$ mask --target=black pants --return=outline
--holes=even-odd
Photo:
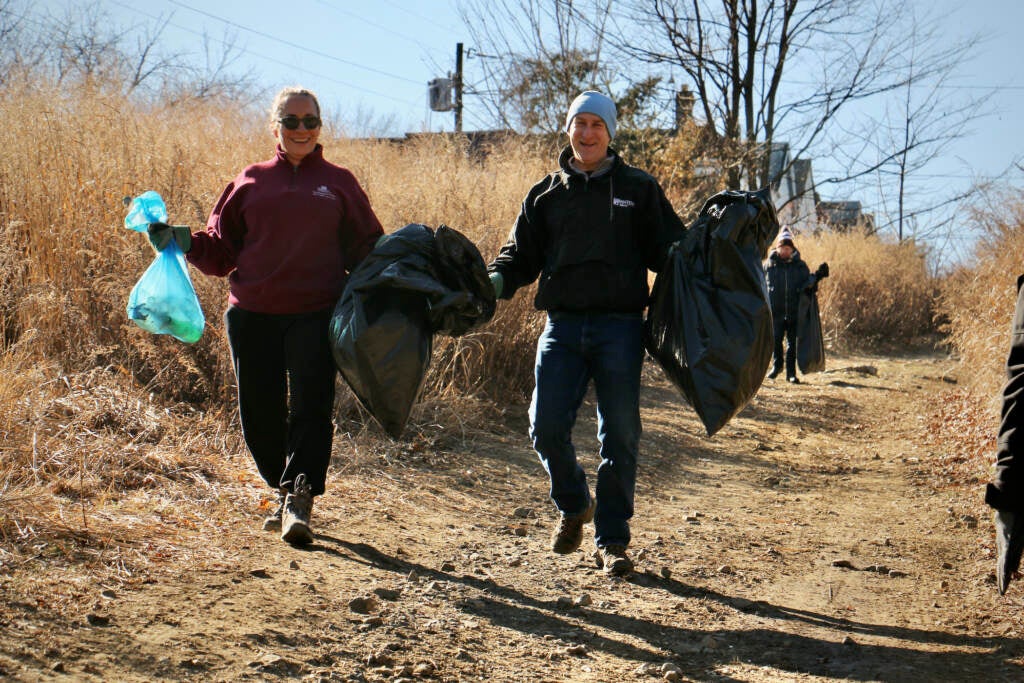
[[[784,337],[786,342],[785,361],[786,377],[796,377],[796,341],[797,325],[795,320],[787,320],[784,315],[773,316],[774,347],[772,372],[777,373],[781,371],[783,366],[783,343]]]
[[[995,509],[1024,513],[1024,286],[1024,275],[1017,280],[1018,295],[1011,334],[1011,345],[1006,365],[1007,381],[1002,390],[1001,421],[998,434],[996,458],[996,470],[994,482],[987,487],[985,501]]]
[[[290,489],[296,476],[304,472],[314,495],[324,494],[326,474],[331,455],[333,432],[332,418],[336,370],[330,347],[328,332],[331,310],[307,314],[261,314],[230,306],[224,315],[238,391],[239,413],[244,439],[262,478],[272,487]]]

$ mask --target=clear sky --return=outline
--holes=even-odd
[[[456,0],[225,0],[212,3],[199,0],[96,0],[123,27],[153,25],[157,17],[171,18],[163,40],[199,60],[204,32],[212,41],[224,40],[226,30],[243,50],[241,65],[252,68],[270,92],[284,85],[301,84],[319,93],[326,112],[349,124],[354,135],[386,126],[389,133],[453,130],[453,113],[430,112],[427,102],[427,82],[454,69],[456,43],[463,42],[469,53],[464,63],[465,81],[473,83],[475,63],[467,31],[463,28]],[[928,170],[937,185],[960,185],[1000,174],[1024,157],[1024,142],[1019,123],[1024,112],[1024,55],[1020,37],[1024,19],[1024,3],[1020,0],[913,0],[924,9],[934,9],[942,19],[941,30],[953,41],[974,33],[982,37],[975,59],[959,68],[953,86],[967,93],[994,92],[989,104],[990,115],[975,124],[970,134],[953,146],[948,157]],[[464,100],[464,130],[490,126],[469,95]],[[62,8],[82,0],[33,0],[33,11],[62,12]],[[821,178],[829,173],[829,159],[813,158],[815,176]],[[845,199],[846,188],[822,187],[824,199]],[[1024,172],[1014,169],[1006,179],[1015,186],[1024,186]]]

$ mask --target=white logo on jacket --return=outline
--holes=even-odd
[[[613,206],[618,207],[630,208],[635,206],[635,204],[632,200],[619,198],[613,198]]]
[[[318,197],[334,200],[338,198],[326,185],[321,185],[313,191],[313,196]]]

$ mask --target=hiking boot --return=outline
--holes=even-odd
[[[278,493],[278,499],[276,508],[271,514],[264,518],[263,527],[263,531],[269,531],[280,532],[282,525],[282,518],[287,492],[285,489],[280,489]]]
[[[310,525],[313,497],[305,474],[298,474],[294,481],[292,491],[287,494],[282,515],[282,540],[294,545],[305,545],[312,542],[313,536]]]
[[[603,568],[604,573],[613,576],[627,576],[634,570],[634,563],[629,557],[626,552],[626,547],[622,545],[609,545],[598,549],[596,556],[596,560],[599,567]]]
[[[583,512],[575,515],[567,515],[562,513],[552,538],[552,551],[558,554],[569,554],[578,549],[582,542],[583,532],[583,526],[593,520],[596,507],[596,502],[592,497]]]
[[[780,374],[781,370],[779,369],[773,369],[772,371],[768,373],[767,378],[773,380]]]
[[[787,378],[787,381],[793,384],[799,384],[800,380],[794,375]]]

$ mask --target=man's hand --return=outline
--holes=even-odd
[[[159,253],[165,249],[173,238],[183,253],[187,253],[191,247],[191,232],[188,226],[174,226],[159,222],[155,222],[148,225],[147,232],[150,242],[154,250]]]
[[[1024,547],[1024,515],[1015,512],[1003,510],[997,510],[995,514],[996,541],[997,551],[997,585],[1000,595],[1005,594],[1013,575],[1019,568]]]
[[[495,298],[500,298],[503,290],[503,276],[497,272],[489,272],[489,278],[495,293]]]
[[[818,280],[826,279],[829,275],[829,267],[827,263],[823,262],[817,269],[814,274]]]

